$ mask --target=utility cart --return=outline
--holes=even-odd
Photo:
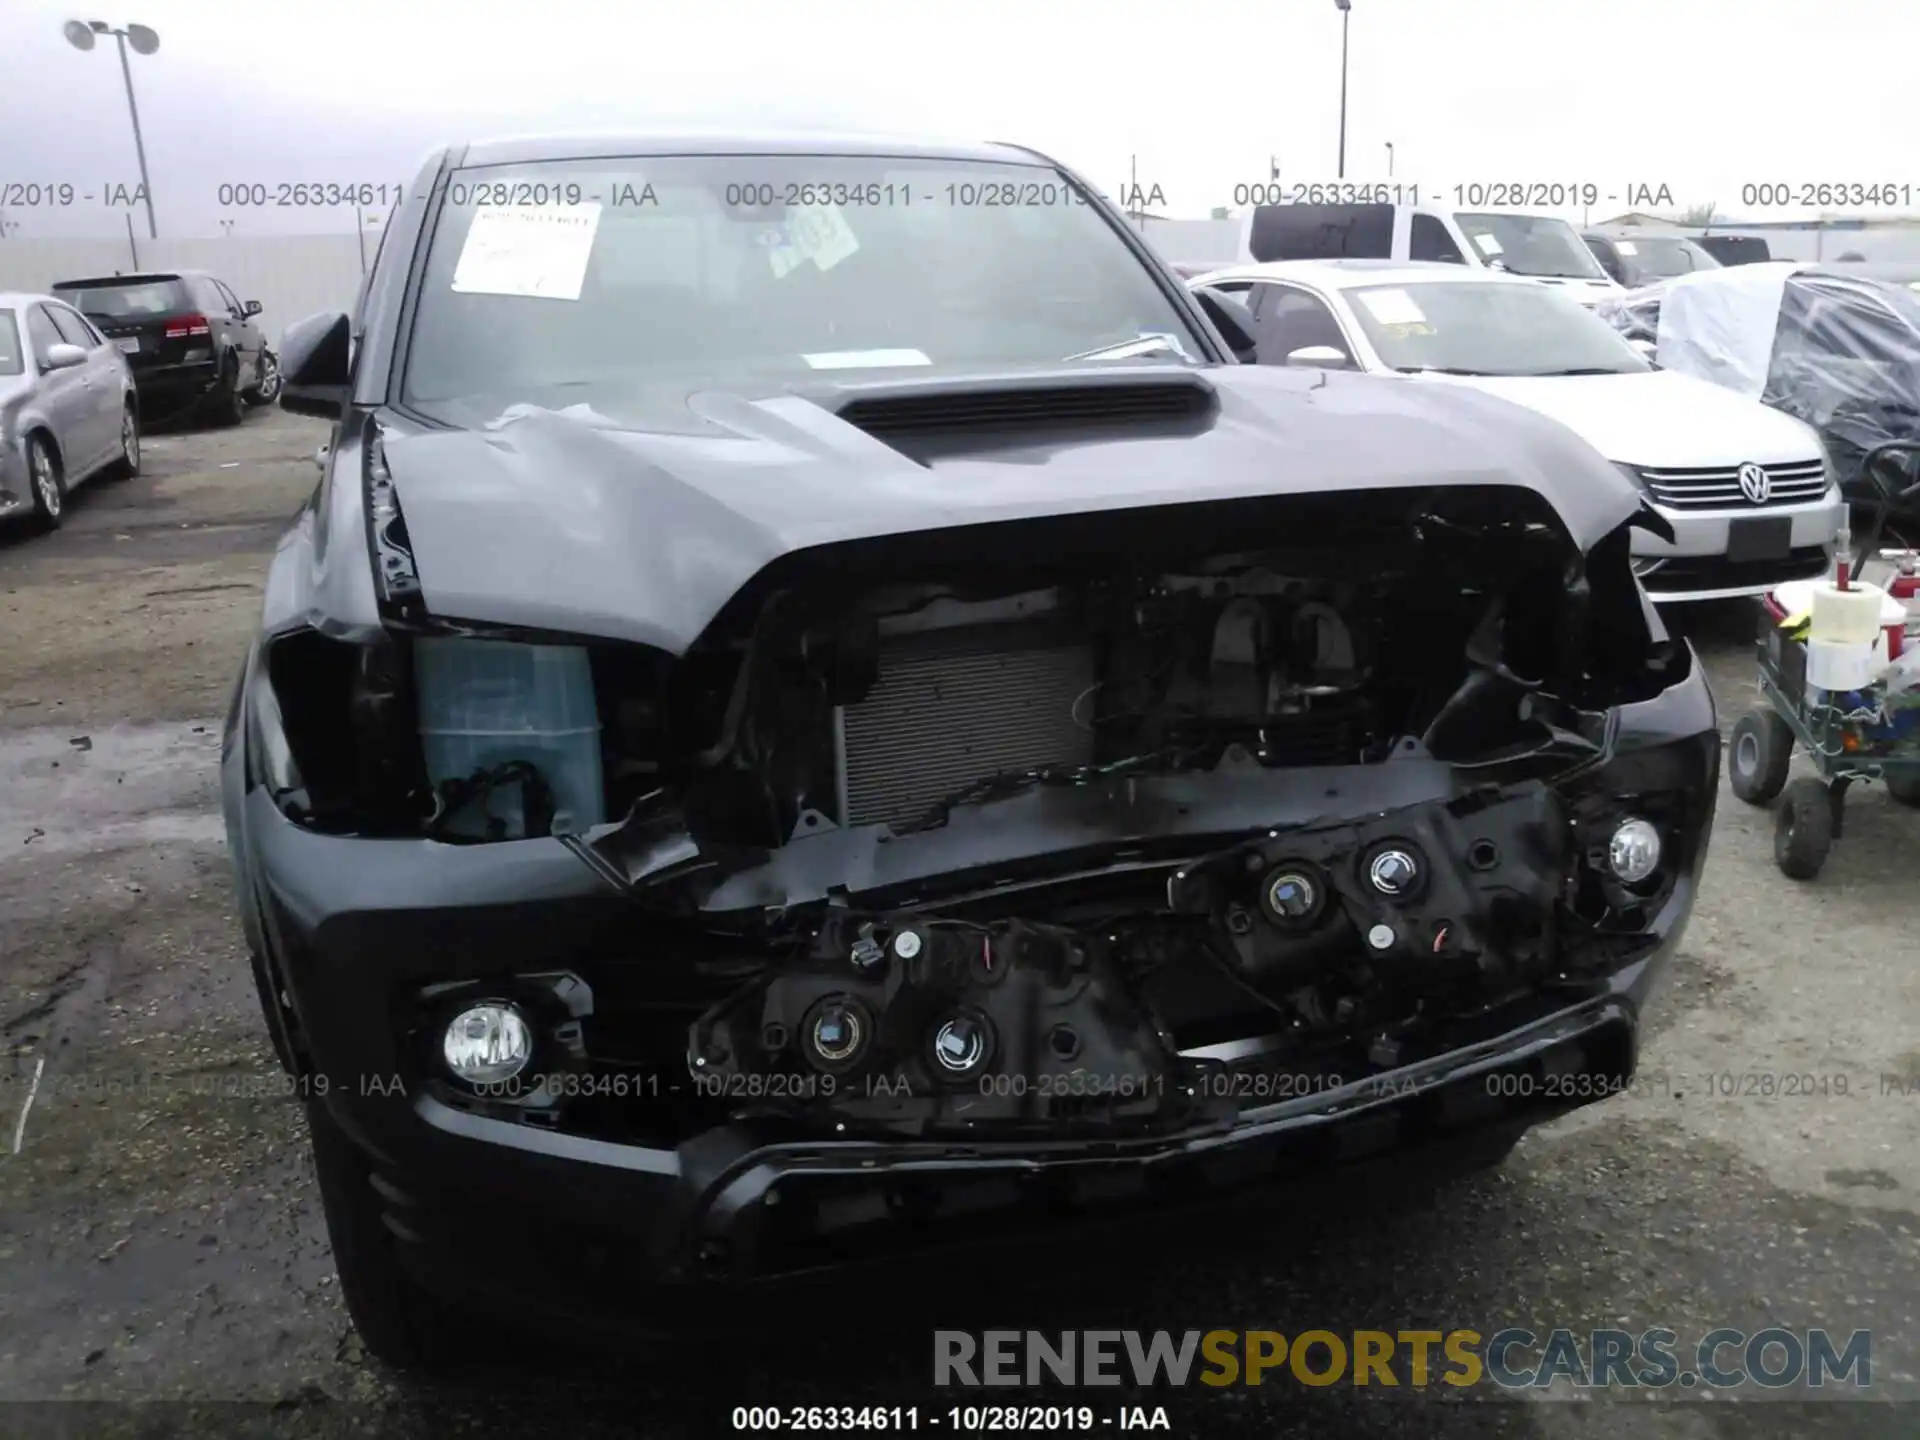
[[[1880,780],[1897,803],[1920,808],[1920,685],[1910,678],[1920,643],[1920,552],[1877,548],[1889,506],[1879,508],[1858,551],[1843,541],[1840,580],[1886,566],[1892,574],[1871,577],[1887,597],[1880,604],[1885,662],[1902,662],[1891,678],[1883,672],[1874,681],[1843,689],[1809,683],[1809,648],[1788,623],[1806,609],[1813,590],[1828,581],[1797,582],[1763,597],[1760,603],[1759,682],[1765,704],[1743,715],[1733,730],[1728,772],[1735,797],[1762,808],[1778,801],[1773,848],[1777,865],[1790,879],[1809,880],[1818,875],[1842,831],[1845,797],[1856,780]],[[1789,767],[1796,745],[1807,755],[1818,775],[1789,779]],[[1886,443],[1867,454],[1863,469],[1893,450],[1920,450],[1920,441]],[[1904,488],[1887,499],[1912,499]]]

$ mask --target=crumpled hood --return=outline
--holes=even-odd
[[[789,552],[893,534],[1113,509],[1286,494],[1458,484],[1523,486],[1546,497],[1583,551],[1640,510],[1638,492],[1593,449],[1534,412],[1465,388],[1422,386],[1362,375],[1253,366],[1215,366],[1200,372],[1220,402],[1200,433],[1062,436],[920,463],[798,394],[695,393],[672,433],[618,428],[586,413],[518,407],[480,429],[425,429],[388,417],[384,446],[428,609],[441,617],[628,640],[683,654],[730,598],[768,564]],[[1195,372],[1173,366],[1137,368],[1169,378]]]

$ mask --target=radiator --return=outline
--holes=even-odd
[[[1073,706],[1096,682],[1091,646],[1048,627],[1009,622],[903,636],[883,641],[877,682],[864,700],[845,708],[842,717],[842,813],[844,824],[910,824],[968,784],[1003,772],[1092,762],[1094,736],[1073,719]],[[1092,696],[1081,701],[1082,717],[1092,712]]]

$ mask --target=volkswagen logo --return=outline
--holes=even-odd
[[[1741,465],[1737,472],[1739,486],[1746,499],[1754,505],[1763,505],[1769,500],[1771,493],[1771,477],[1763,466],[1750,462]]]

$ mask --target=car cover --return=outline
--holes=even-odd
[[[1766,391],[1780,311],[1788,279],[1804,267],[1792,262],[1770,262],[1678,277],[1667,284],[1660,298],[1656,345],[1660,367],[1696,376],[1757,399]]]
[[[1660,366],[1708,380],[1800,418],[1818,429],[1851,500],[1870,503],[1911,487],[1920,475],[1920,450],[1880,460],[1870,475],[1861,468],[1867,452],[1891,440],[1920,441],[1920,297],[1903,287],[1806,262],[1767,262],[1684,276],[1604,302],[1599,312],[1628,337],[1653,341]],[[1920,504],[1910,495],[1894,507],[1897,534],[1911,532]]]

